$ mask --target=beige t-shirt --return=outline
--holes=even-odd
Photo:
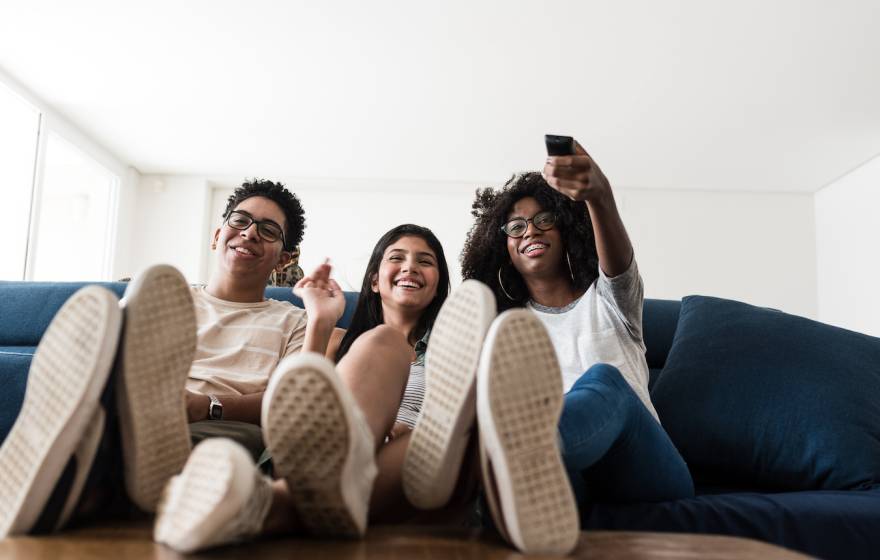
[[[283,357],[300,351],[304,342],[307,318],[305,311],[289,303],[270,299],[254,303],[238,303],[221,300],[206,293],[204,287],[200,286],[191,290],[195,306],[197,329],[197,349],[187,382],[187,389],[202,394],[215,394],[219,396],[242,395],[265,391],[271,373]]]

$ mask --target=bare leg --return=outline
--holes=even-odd
[[[293,503],[286,482],[282,479],[273,481],[273,490],[272,503],[263,527],[263,535],[275,535],[298,534],[304,532],[304,527],[301,522]]]
[[[410,433],[406,433],[382,446],[378,452],[376,458],[378,473],[374,483],[370,501],[369,516],[370,523],[385,523],[404,522],[418,515],[419,511],[408,502],[403,492],[402,479],[402,469],[407,448],[409,443]]]
[[[340,376],[350,390],[363,413],[374,436],[374,442],[377,448],[382,445],[395,420],[409,375],[410,360],[412,349],[402,334],[387,326],[381,324],[358,337],[336,368]]]
[[[410,522],[431,524],[460,523],[471,513],[471,505],[477,494],[479,479],[479,468],[476,436],[472,437],[465,454],[456,487],[448,504],[440,509],[429,511],[421,511],[409,503],[403,491],[402,474],[404,459],[410,439],[411,431],[381,446],[376,458],[378,474],[374,482],[370,503],[369,524],[381,524]]]

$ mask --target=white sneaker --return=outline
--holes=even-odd
[[[286,480],[294,504],[302,521],[314,535],[361,537],[366,531],[370,496],[377,471],[373,436],[354,398],[338,376],[332,363],[316,353],[304,353],[284,358],[272,375],[263,399],[261,420],[265,443],[272,456],[274,474]]]
[[[485,335],[496,314],[495,300],[490,288],[475,280],[465,280],[445,301],[432,328],[425,364],[425,395],[420,416],[410,438],[402,473],[403,488],[408,501],[420,509],[435,509],[444,506],[449,500],[459,476],[462,460],[475,421],[475,387],[476,373]]]
[[[182,470],[191,449],[191,445],[185,401],[185,383],[194,357],[196,342],[196,328],[194,306],[189,287],[181,273],[169,265],[158,265],[149,268],[130,283],[121,302],[125,321],[118,363],[117,384],[117,398],[126,490],[131,500],[144,511],[154,512],[162,491],[169,478]]]
[[[484,487],[495,522],[503,536],[520,551],[529,554],[567,554],[576,547],[579,537],[579,520],[576,502],[558,449],[557,426],[563,403],[562,378],[553,345],[542,323],[527,309],[514,309],[501,314],[492,325],[486,338],[477,375],[477,418],[480,431],[481,457],[485,475]]]
[[[154,528],[154,540],[182,553],[188,553],[222,545],[245,541],[260,534],[272,502],[272,481],[261,474],[254,464],[249,453],[239,444],[227,438],[210,438],[197,445],[191,454],[181,474],[170,478],[159,506]]]
[[[98,286],[87,286],[78,291],[59,309],[42,338],[31,363],[24,400],[15,424],[0,448],[0,538],[29,533],[41,516],[58,481],[89,429],[88,422],[94,418],[100,408],[99,401],[112,367],[122,321],[116,296],[106,289]],[[59,507],[70,510],[78,499],[83,486],[74,481],[84,478],[94,456],[95,445],[90,456],[72,464],[77,470],[67,497],[61,497]],[[57,518],[57,512],[49,512],[50,517]]]

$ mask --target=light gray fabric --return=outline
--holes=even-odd
[[[600,276],[574,305],[554,309],[528,303],[527,307],[533,311],[546,327],[552,340],[562,372],[564,391],[568,391],[581,375],[596,363],[605,363],[615,366],[655,418],[659,419],[650,399],[648,391],[649,372],[645,356],[645,347],[642,335],[643,284],[634,258],[628,269],[616,277],[609,278],[600,270]]]

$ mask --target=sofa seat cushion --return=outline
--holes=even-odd
[[[757,539],[794,549],[819,558],[857,560],[874,558],[880,547],[880,487],[856,491],[811,491],[773,494],[743,493],[708,495],[668,502],[625,505],[596,504],[580,512],[584,529],[596,529],[721,534]]]
[[[652,399],[664,426],[688,464],[698,484],[741,486],[779,491],[819,489],[832,490],[868,487],[880,481],[880,339],[776,311],[718,298],[694,296],[684,298],[670,356],[652,391]]]
[[[18,415],[22,404],[27,382],[27,374],[29,370],[32,358],[33,347],[30,354],[25,351],[3,351],[0,355],[0,442],[4,441]],[[12,350],[28,350],[20,348]]]

